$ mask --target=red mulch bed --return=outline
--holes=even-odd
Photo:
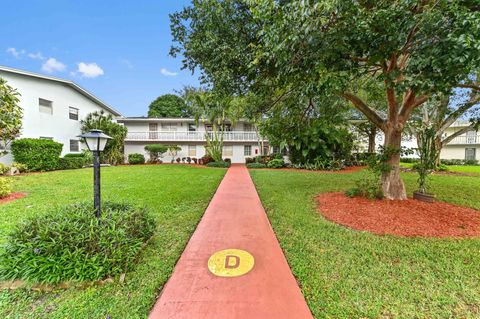
[[[0,204],[5,204],[12,201],[22,198],[28,195],[25,193],[19,192],[15,192],[17,193],[12,193],[6,197],[2,198],[0,198]]]
[[[326,219],[354,229],[368,231],[380,235],[387,234],[406,237],[435,237],[440,238],[451,237],[460,238],[480,236],[480,211],[469,208],[454,205],[442,202],[427,203],[416,200],[410,199],[404,201],[372,200],[360,197],[350,198],[342,193],[325,193],[317,197],[320,212]]]

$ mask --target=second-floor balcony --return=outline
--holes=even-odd
[[[128,132],[126,139],[128,141],[170,141],[174,142],[179,141],[206,141],[206,134],[213,138],[213,132],[197,131],[149,131],[145,132]],[[259,140],[267,140],[261,137],[254,131],[228,131],[223,133],[223,137],[224,141],[239,142],[247,141],[250,142],[255,142]]]
[[[480,135],[469,135],[467,136],[463,135],[465,136],[460,136],[456,137],[451,141],[447,144],[450,145],[463,145],[476,144],[480,144]]]

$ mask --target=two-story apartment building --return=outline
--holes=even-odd
[[[480,132],[473,130],[468,130],[468,131],[454,138],[448,143],[444,146],[441,152],[441,159],[453,159],[476,160],[480,160]],[[470,121],[464,121],[460,120],[455,122],[447,129],[445,133],[445,137],[449,136],[461,130],[463,130],[470,125]]]
[[[83,149],[78,136],[81,130],[80,120],[84,119],[89,113],[102,110],[116,117],[121,116],[120,113],[72,81],[11,68],[0,66],[0,77],[6,80],[8,85],[16,89],[21,95],[19,104],[23,110],[23,123],[20,138],[41,138],[50,139],[63,144],[62,154],[79,152]],[[0,162],[10,164],[12,160],[11,155],[0,157]]]
[[[206,135],[208,134],[212,135],[212,125],[205,121],[199,121],[198,126],[194,118],[158,118],[139,117],[117,118],[118,123],[122,123],[128,128],[128,133],[125,142],[125,155],[136,153],[147,155],[144,148],[147,144],[153,144],[176,145],[182,148],[176,157],[184,158],[182,157],[200,158],[205,155]],[[227,122],[223,136],[224,142],[223,157],[228,158],[234,163],[245,163],[245,158],[249,157],[253,157],[261,153],[260,147],[265,147],[264,152],[268,153],[268,142],[257,133],[254,126],[246,121],[240,120],[233,124]],[[173,159],[166,154],[163,160],[168,162]]]

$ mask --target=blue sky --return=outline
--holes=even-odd
[[[2,2],[2,22],[0,28],[0,65],[12,67],[73,80],[127,116],[137,116],[146,115],[150,102],[161,94],[170,93],[181,88],[185,85],[198,85],[197,74],[193,75],[187,70],[181,70],[181,59],[168,56],[169,49],[172,44],[168,14],[179,10],[190,2],[185,0],[117,1],[110,0],[94,1],[38,0],[17,1],[7,0]]]

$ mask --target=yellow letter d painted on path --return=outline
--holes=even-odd
[[[225,249],[227,250],[222,250],[215,253],[209,258],[208,263],[208,268],[214,275],[222,277],[234,277],[241,276],[249,272],[253,268],[254,264],[254,257],[248,252],[243,250],[235,249]]]

